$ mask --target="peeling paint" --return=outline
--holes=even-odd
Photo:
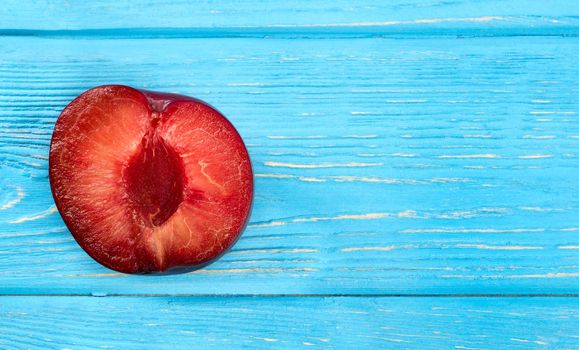
[[[38,214],[36,214],[32,216],[27,216],[11,221],[7,222],[10,224],[17,224],[25,222],[38,220],[49,216],[57,212],[58,211],[56,207],[57,206],[51,206],[50,208],[45,211]]]
[[[6,210],[11,208],[18,204],[25,198],[26,194],[22,188],[18,186],[16,187],[15,188],[16,194],[16,198],[9,200],[0,206],[0,210]]]
[[[288,163],[267,161],[263,163],[265,166],[274,167],[285,167],[289,168],[310,169],[324,168],[345,167],[373,167],[382,166],[384,163],[359,163],[355,162],[349,163],[330,163],[310,164],[306,164]]]

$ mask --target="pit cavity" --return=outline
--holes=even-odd
[[[150,130],[144,136],[134,155],[129,160],[123,170],[123,182],[130,205],[142,220],[143,224],[150,227],[162,226],[178,208],[183,199],[185,176],[183,163],[176,151],[156,132],[159,120],[153,118]]]

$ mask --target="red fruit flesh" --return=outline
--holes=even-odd
[[[185,178],[183,163],[180,157],[175,151],[157,132],[157,125],[153,125],[143,138],[136,153],[129,160],[122,175],[129,200],[135,211],[139,212],[144,224],[150,227],[159,226],[165,222],[177,209],[183,198],[183,185]]]
[[[129,87],[113,85],[94,88],[79,96],[65,108],[57,121],[52,139],[49,161],[49,172],[52,191],[57,206],[67,226],[81,247],[98,262],[112,269],[127,273],[150,273],[191,270],[203,266],[223,254],[239,237],[249,217],[253,193],[253,178],[249,156],[241,138],[231,123],[217,111],[201,101],[184,96],[141,91]]]

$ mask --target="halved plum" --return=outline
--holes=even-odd
[[[253,177],[249,156],[242,139],[234,127],[221,113],[202,101],[185,96],[144,91],[121,85],[108,85],[94,88],[81,94],[64,109],[57,121],[52,138],[49,160],[49,175],[53,196],[63,220],[80,246],[95,260],[109,268],[126,273],[153,273],[190,271],[210,263],[230,248],[241,234],[249,217],[253,195]]]

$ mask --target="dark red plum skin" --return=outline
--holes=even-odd
[[[49,177],[52,193],[57,207],[67,227],[79,245],[95,260],[110,269],[124,273],[164,275],[190,272],[207,266],[220,258],[235,244],[248,224],[253,205],[254,189],[254,181],[251,163],[247,149],[240,135],[230,122],[216,109],[204,102],[191,97],[170,93],[163,93],[144,90],[138,90],[124,85],[104,85],[89,90],[82,94],[74,100],[64,109],[59,118],[51,142],[51,149],[49,159]],[[62,195],[62,177],[59,173],[61,159],[60,155],[63,150],[55,149],[55,145],[62,141],[62,130],[68,126],[62,122],[63,115],[69,115],[75,111],[69,109],[78,107],[79,100],[88,93],[104,89],[117,92],[121,97],[128,95],[141,101],[152,113],[162,113],[175,103],[194,103],[212,110],[215,116],[224,127],[229,128],[235,134],[238,144],[242,146],[248,163],[250,179],[243,190],[249,195],[248,203],[242,219],[242,223],[224,248],[217,251],[202,261],[192,264],[162,266],[160,270],[158,266],[148,265],[137,265],[141,268],[127,267],[127,268],[103,258],[103,254],[99,254],[91,245],[87,243],[86,235],[90,235],[90,228],[78,226],[78,217],[70,213],[71,209],[67,202]],[[171,198],[153,193],[152,197],[170,201]],[[163,188],[163,182],[157,182],[153,181],[152,184],[159,184]],[[161,215],[159,222],[168,219]],[[166,163],[160,162],[164,167]],[[132,197],[140,197],[136,195]]]

